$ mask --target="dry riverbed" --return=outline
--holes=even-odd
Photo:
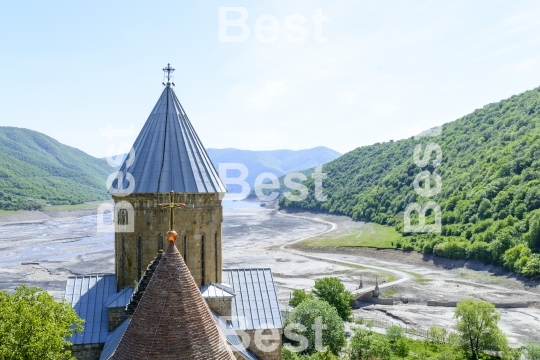
[[[382,291],[395,298],[399,304],[391,307],[371,306],[355,311],[356,316],[386,320],[426,328],[434,324],[449,327],[453,326],[452,309],[427,307],[426,300],[447,300],[456,301],[469,296],[496,302],[532,302],[540,300],[539,284],[524,282],[502,273],[499,269],[426,257],[419,254],[360,248],[305,248],[299,243],[283,250],[282,246],[296,240],[325,235],[340,234],[365,225],[344,217],[308,214],[284,214],[273,209],[255,207],[247,209],[230,209],[224,212],[223,236],[224,268],[268,267],[272,269],[281,304],[286,305],[293,288],[311,289],[316,278],[327,276],[340,276],[348,289],[355,290],[362,277],[365,287],[374,285],[376,276],[382,284],[394,283],[405,273],[407,280],[387,288]],[[11,289],[22,283],[45,288],[58,299],[62,298],[67,275],[112,273],[114,269],[113,235],[109,233],[97,234],[95,228],[95,215],[82,212],[37,218],[27,219],[10,218],[8,222],[0,223],[0,289]],[[502,310],[501,325],[510,338],[512,345],[517,346],[533,340],[540,341],[540,309],[531,308]]]

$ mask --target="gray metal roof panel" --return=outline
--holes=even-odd
[[[226,298],[233,297],[235,296],[234,291],[230,288],[227,287],[220,284],[208,284],[201,287],[201,293],[204,298]]]
[[[107,301],[106,306],[108,308],[125,307],[129,301],[134,290],[133,287],[130,286],[125,288],[118,293],[111,295]]]
[[[111,332],[106,341],[104,347],[100,356],[99,360],[109,360],[114,354],[119,343],[123,336],[128,325],[129,325],[130,319],[126,319],[122,324],[118,326],[118,328]]]
[[[126,159],[120,169],[122,173],[130,172],[135,181],[133,193],[167,193],[172,190],[181,193],[225,193],[226,189],[193,127],[172,88],[167,85],[133,145],[136,159],[128,166],[132,159]],[[112,184],[112,194],[117,186],[117,179]],[[124,179],[123,188],[129,188],[129,182]]]
[[[264,268],[260,269],[231,269],[223,270],[223,279],[232,286],[236,296],[232,301],[233,326],[238,329],[252,330],[260,327],[265,328],[283,328],[283,324],[276,291],[270,269]]]
[[[116,293],[116,281],[114,275],[87,275],[81,276],[69,277],[66,284],[66,290],[64,298],[72,304],[79,317],[85,320],[83,332],[79,333],[67,339],[74,344],[83,344],[104,343],[108,335],[108,323],[106,303],[111,296]]]
[[[228,343],[234,352],[239,354],[243,359],[248,360],[259,360],[256,356],[247,349],[245,347],[242,342],[240,338],[231,324],[221,319],[219,315],[212,311],[213,316],[221,331],[225,337]]]

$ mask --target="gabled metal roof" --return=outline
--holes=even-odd
[[[73,344],[90,344],[105,343],[109,334],[108,329],[108,315],[106,305],[111,295],[116,294],[116,279],[114,275],[86,275],[82,276],[68,277],[66,285],[65,299],[70,302],[80,318],[86,320],[83,325],[84,329],[81,333],[67,339]]]
[[[107,300],[106,307],[109,308],[115,308],[120,307],[125,308],[125,307],[128,303],[131,297],[134,290],[131,286],[125,288],[118,293],[113,295]]]
[[[203,298],[227,298],[235,296],[233,289],[226,286],[222,284],[207,284],[200,288]]]
[[[126,329],[130,322],[130,319],[126,319],[123,323],[116,328],[113,332],[111,332],[106,341],[104,347],[100,356],[99,360],[107,360],[111,359],[115,352],[118,345],[124,334]]]
[[[232,325],[235,329],[246,330],[274,328],[280,329],[283,328],[283,323],[275,287],[271,271],[269,268],[256,268],[252,269],[231,269],[223,270],[223,282],[230,284],[235,294],[231,304],[232,312]]]
[[[166,193],[173,191],[180,193],[225,193],[226,189],[213,165],[193,127],[179,101],[170,85],[167,85],[136,140],[133,146],[134,152],[134,159],[127,158],[119,171],[125,174],[129,173],[133,176],[135,184],[132,193]],[[114,195],[118,180],[113,180],[111,193]],[[122,189],[128,189],[130,184],[125,178]]]

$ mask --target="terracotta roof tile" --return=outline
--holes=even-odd
[[[171,242],[166,252],[162,257],[150,281],[120,342],[113,358],[121,360],[146,359],[235,360],[234,356],[230,348],[227,344],[197,286],[175,245]]]

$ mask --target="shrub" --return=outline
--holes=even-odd
[[[523,244],[519,244],[509,249],[504,253],[503,258],[503,266],[507,269],[511,271],[516,271],[516,266],[523,267],[524,264],[517,262],[522,258],[529,258],[531,255],[531,251],[528,246]]]
[[[395,342],[404,337],[403,327],[396,325],[391,325],[393,326],[388,327],[386,331],[386,336],[388,340],[392,343],[397,343]]]
[[[534,278],[540,278],[540,254],[534,254],[528,261],[526,265],[523,267],[522,271],[522,275]]]
[[[531,343],[528,343],[525,347],[523,354],[526,360],[540,360],[540,345]]]
[[[445,344],[448,333],[446,329],[436,326],[432,326],[429,331],[429,337],[433,343],[438,344]]]
[[[336,309],[342,320],[348,321],[352,314],[352,310],[349,303],[354,299],[354,297],[351,292],[346,290],[341,280],[335,277],[328,277],[316,280],[312,294],[319,299],[327,302]]]
[[[441,257],[452,259],[464,259],[467,254],[468,243],[463,241],[452,241],[446,242],[435,246],[434,250],[434,254]]]
[[[292,294],[292,296],[290,300],[289,305],[293,307],[297,307],[299,304],[308,299],[312,299],[313,295],[309,293],[302,289],[295,289]]]
[[[391,351],[389,343],[385,338],[376,336],[374,333],[369,330],[356,328],[358,329],[353,329],[354,334],[351,338],[347,351],[350,360],[369,360],[373,359],[384,360],[391,360]]]
[[[405,339],[401,338],[396,343],[394,353],[398,356],[403,359],[409,355],[410,349]]]
[[[337,355],[345,343],[345,329],[344,324],[335,308],[331,306],[328,302],[316,299],[307,299],[298,305],[291,314],[286,325],[293,324],[300,324],[305,327],[306,331],[296,330],[292,332],[305,336],[308,342],[308,347],[302,352],[309,354],[315,352],[315,332],[312,326],[317,323],[327,326],[322,331],[322,346],[328,346],[332,352]]]
[[[492,259],[491,256],[490,246],[488,243],[481,241],[477,241],[469,246],[467,250],[467,256],[469,259],[478,261],[486,263],[490,263]]]

